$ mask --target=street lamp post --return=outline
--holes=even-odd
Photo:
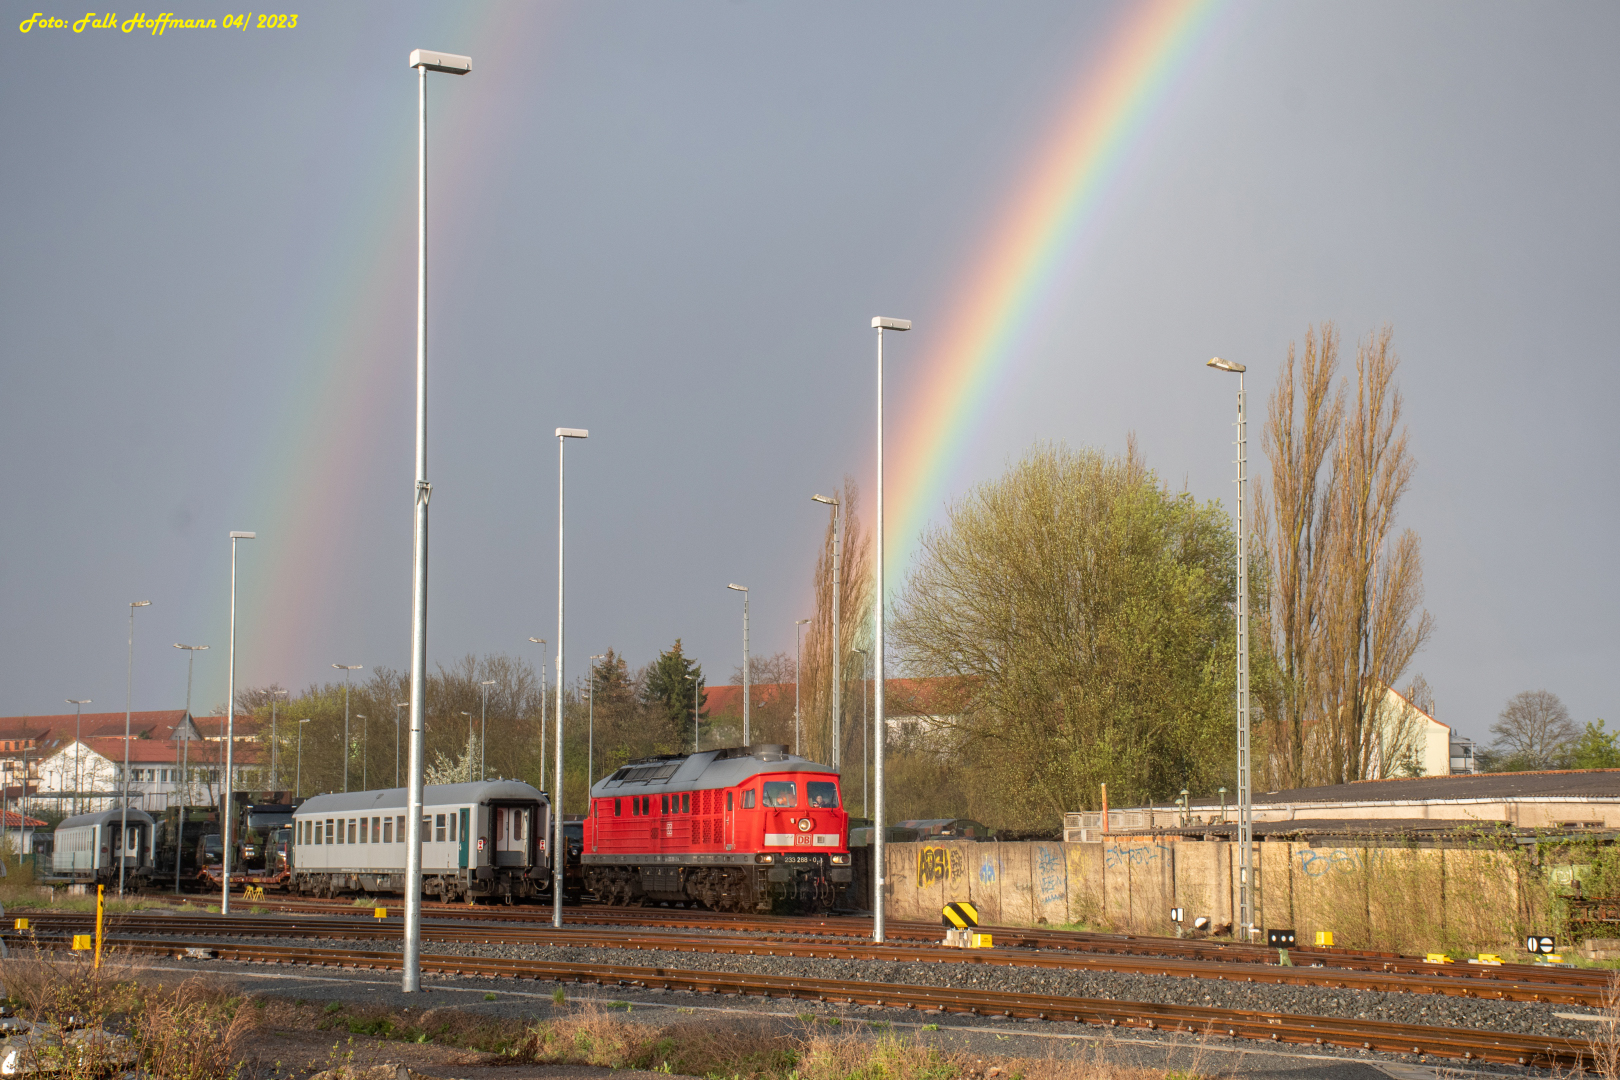
[[[428,512],[431,489],[427,476],[427,395],[426,310],[427,292],[426,89],[429,70],[463,76],[471,70],[470,57],[418,49],[411,52],[408,65],[418,71],[418,245],[415,467],[413,523],[412,646],[410,686],[410,739],[405,890],[405,930],[402,963],[402,992],[420,992],[421,898],[421,817],[423,786],[427,611]]]
[[[840,768],[841,720],[842,685],[841,680],[841,663],[842,643],[840,633],[841,557],[841,501],[836,497],[827,497],[816,493],[812,500],[831,506],[833,514],[833,581],[832,604],[832,639],[831,764],[836,773]]]
[[[728,584],[728,589],[743,592],[743,746],[751,745],[750,712],[750,681],[751,677],[749,659],[749,591],[747,587],[735,584]]]
[[[92,699],[65,699],[66,703],[76,704],[76,717],[74,807],[75,814],[82,812],[80,796],[82,792],[81,779],[82,721],[82,705],[92,703]],[[188,703],[187,710],[189,715],[190,677],[188,671]]]
[[[334,669],[343,670],[345,674],[345,704],[343,744],[344,752],[344,766],[343,775],[345,792],[349,791],[349,766],[351,754],[349,716],[350,673],[355,670],[361,670],[364,665],[344,665],[335,663],[331,665]]]
[[[277,698],[281,696],[289,696],[288,691],[272,689],[269,693],[272,705],[272,717],[270,779],[269,789],[279,791],[277,727]],[[188,688],[188,713],[189,711],[189,686]]]
[[[298,719],[298,738],[297,743],[295,783],[297,797],[301,799],[301,750],[303,725],[311,722],[311,718]]]
[[[233,825],[231,818],[232,808],[235,697],[234,692],[235,660],[234,653],[236,613],[236,550],[238,541],[256,539],[256,532],[231,531],[229,535],[231,542],[230,614],[229,621],[227,724],[225,742],[225,768],[222,789],[221,837],[222,841],[221,885],[222,895],[220,912],[222,916],[229,915],[231,849]]]
[[[590,657],[590,677],[588,687],[588,753],[587,790],[594,784],[594,678],[596,661],[605,658],[606,654],[595,654]]]
[[[369,762],[369,724],[367,714],[355,714],[357,719],[362,720],[362,790],[369,790],[368,766]]]
[[[128,661],[126,691],[126,721],[124,741],[124,757],[122,781],[122,806],[118,856],[119,868],[119,894],[123,894],[125,886],[125,852],[128,847],[127,832],[130,765],[129,761],[131,732],[133,651],[133,634],[135,609],[151,605],[149,601],[130,601]]]
[[[567,853],[563,817],[563,744],[564,633],[564,447],[568,438],[588,439],[588,430],[558,427],[556,431],[559,452],[558,607],[557,694],[555,748],[555,789],[553,793],[554,818],[553,877],[553,926],[559,928],[563,925],[562,916],[564,873]]]
[[[1238,930],[1246,940],[1252,940],[1254,933],[1252,901],[1253,875],[1249,691],[1247,537],[1246,518],[1246,400],[1243,376],[1246,366],[1215,357],[1206,363],[1209,367],[1239,375],[1236,424],[1237,468],[1236,545],[1237,579],[1236,637],[1237,801],[1239,864]]]
[[[883,347],[885,330],[906,331],[911,329],[911,320],[876,317],[870,323],[877,332],[877,457],[875,602],[874,607],[875,635],[873,654],[875,670],[873,722],[874,726],[873,757],[874,816],[873,876],[874,880],[873,941],[885,942],[885,909],[883,893],[885,882],[883,817],[885,808],[884,785],[885,716],[884,709],[885,651],[884,616],[886,601],[884,586],[884,455],[883,424]]]
[[[480,770],[479,777],[480,781],[487,780],[487,687],[495,684],[495,680],[486,680],[481,682],[481,724],[479,745],[480,751]]]
[[[190,710],[195,652],[207,650],[209,646],[197,646],[175,643],[174,647],[188,651],[188,673],[184,728],[181,737],[182,764],[180,772],[180,812],[178,816],[177,831],[175,889],[177,896],[181,890],[185,819],[189,802],[189,744],[191,740],[192,722]]]
[[[541,747],[539,785],[541,790],[545,791],[546,764],[544,750],[546,743],[546,730],[548,703],[546,676],[546,659],[542,650],[541,672],[540,747]],[[543,646],[547,644],[547,640],[531,636],[529,640],[533,643]]]
[[[812,620],[806,619],[796,620],[795,687],[795,708],[794,753],[799,756],[802,726],[801,719],[801,681],[800,672],[802,660],[802,626]]]

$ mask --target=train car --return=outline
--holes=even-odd
[[[775,909],[809,911],[843,905],[851,879],[847,813],[842,807],[838,777],[832,768],[788,753],[784,744],[759,744],[683,755],[666,755],[633,761],[592,786],[590,811],[584,822],[582,861],[586,886],[605,902],[620,905],[666,902],[695,904],[722,911],[765,912]]]
[[[424,787],[421,892],[441,900],[501,898],[509,902],[550,891],[550,867],[547,848],[551,806],[547,795],[522,781],[500,780]],[[302,894],[331,897],[346,893],[405,893],[407,789],[391,789],[323,795],[306,799],[292,815],[292,890]]]
[[[154,836],[153,819],[144,811],[130,807],[127,811],[128,833],[124,833],[125,811],[118,808],[65,818],[55,829],[50,872],[43,880],[55,884],[117,884],[120,876],[119,863],[121,858],[126,887],[144,887],[152,878],[154,858],[153,841]]]

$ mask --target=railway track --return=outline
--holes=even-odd
[[[1599,1005],[1613,973],[1529,964],[1433,964],[1419,958],[1384,952],[1307,947],[1289,950],[1297,971],[1345,971],[1343,987],[1390,988],[1348,976],[1353,972],[1449,981],[1460,988],[1437,993]],[[995,926],[996,955],[1015,955],[1024,964],[1030,952],[1049,951],[1132,958],[1131,964],[1093,965],[1099,970],[1155,973],[1147,961],[1168,959],[1261,969],[1274,975],[1290,970],[1279,965],[1277,950],[1239,943]],[[870,938],[871,919],[859,916],[741,916],[682,909],[649,908],[631,909],[589,906],[566,910],[567,929],[583,926],[705,930],[760,936]],[[425,914],[439,918],[531,927],[550,917],[524,909],[424,903]],[[373,923],[371,909],[324,901],[253,901],[254,906],[297,913],[333,916],[357,923]],[[937,946],[943,930],[937,925],[912,921],[889,921],[885,932],[891,943]],[[1510,986],[1548,987],[1547,993],[1568,993],[1574,997],[1518,996],[1519,990],[1499,995],[1494,988]],[[1256,981],[1328,986],[1342,985],[1319,978],[1315,982],[1277,976]],[[388,908],[391,918],[401,914],[397,905]],[[951,958],[961,961],[964,954],[951,950]]]
[[[1469,966],[1442,972],[1434,964],[1420,972],[1291,966],[1224,960],[1077,954],[1069,952],[998,949],[969,951],[943,948],[939,945],[848,943],[774,936],[685,935],[669,930],[622,930],[580,924],[561,928],[424,922],[423,941],[507,945],[519,943],[554,946],[804,958],[1014,966],[1277,984],[1320,988],[1412,993],[1597,1007],[1602,1007],[1608,978],[1557,969],[1529,969],[1521,977],[1501,976],[1495,968]],[[396,940],[403,931],[399,921],[203,915],[122,915],[108,921],[114,945],[152,937],[186,940],[226,936]],[[29,933],[66,936],[87,931],[94,923],[88,914],[66,913],[35,917],[29,931],[4,933],[13,944],[25,944]]]
[[[1335,1047],[1547,1068],[1589,1067],[1593,1061],[1591,1048],[1577,1040],[1414,1025],[1191,1006],[1149,1004],[992,991],[632,966],[613,966],[424,954],[420,960],[423,972],[445,976],[501,977],[626,987],[908,1009],[937,1013],[1064,1021],[1111,1028],[1180,1032],[1198,1036]],[[118,946],[132,953],[248,962],[383,971],[398,970],[402,959],[396,953],[221,942],[202,947],[166,942],[125,940]]]

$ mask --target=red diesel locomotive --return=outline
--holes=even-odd
[[[847,813],[842,808],[837,775],[830,767],[788,753],[784,744],[759,744],[683,755],[665,755],[635,760],[593,785],[590,810],[584,822],[583,872],[586,885],[606,904],[637,905],[649,902],[685,902],[723,911],[817,910],[842,904],[851,879]]]

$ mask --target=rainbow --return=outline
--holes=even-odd
[[[276,436],[262,453],[247,486],[254,499],[233,511],[239,528],[256,529],[260,540],[243,551],[237,648],[250,665],[238,672],[239,683],[286,681],[300,668],[310,628],[323,625],[349,601],[334,552],[355,549],[349,538],[374,528],[357,511],[353,487],[375,472],[376,450],[414,409],[416,218],[415,78],[402,51],[379,59],[397,67],[398,114],[408,115],[409,142],[384,122],[359,125],[372,142],[350,158],[363,166],[328,183],[335,206],[322,246],[310,252],[309,302],[289,337],[293,353],[281,380],[286,397],[273,405]],[[412,34],[422,46],[474,56],[473,80],[499,78],[542,33],[538,8],[486,6],[468,18],[445,11]],[[496,153],[504,123],[497,117],[477,115],[473,124],[433,123],[451,110],[445,96],[430,89],[429,119],[433,153],[481,162]],[[475,212],[480,200],[468,196],[480,172],[476,166],[446,175],[428,192],[435,233],[456,232],[459,216]],[[395,534],[407,553],[411,459],[407,440],[390,475],[401,495]],[[408,656],[408,615],[401,613],[399,657]],[[212,612],[227,609],[223,587],[207,601]]]
[[[1026,169],[957,294],[949,322],[935,329],[918,325],[921,335],[944,343],[918,367],[931,377],[902,407],[887,479],[898,511],[886,525],[885,577],[897,586],[909,557],[960,471],[978,421],[989,412],[1011,366],[1024,357],[1026,343],[1098,211],[1133,148],[1176,85],[1211,24],[1219,0],[1174,0],[1131,4],[1060,110],[1050,134]]]

